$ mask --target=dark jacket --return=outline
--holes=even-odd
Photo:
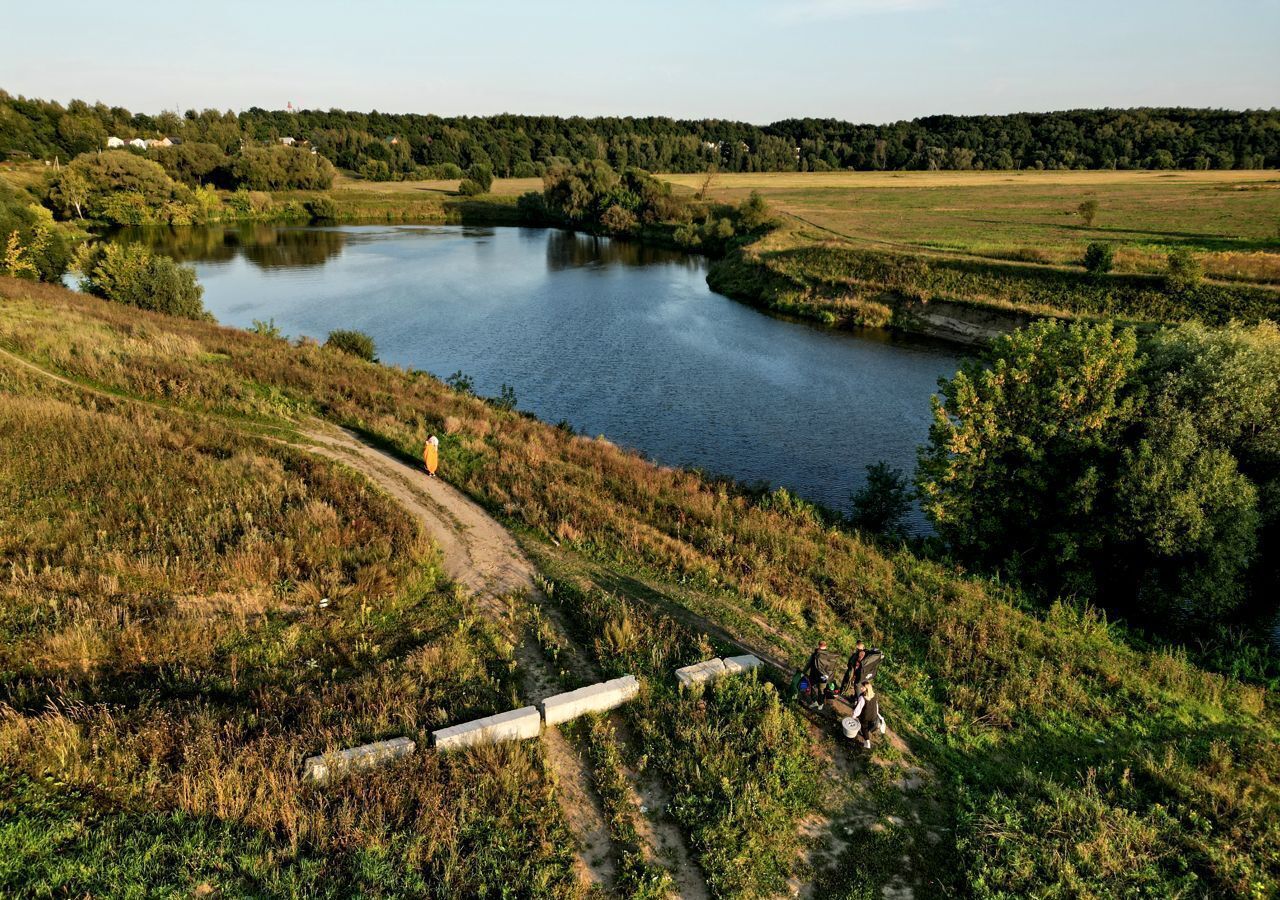
[[[879,710],[878,697],[874,697],[863,703],[859,718],[861,725],[861,734],[865,737],[869,737],[872,733],[878,729]]]
[[[861,678],[862,661],[866,654],[866,650],[856,651],[849,657],[847,668],[840,686],[840,691],[843,695],[851,685],[857,685]]]
[[[820,686],[822,674],[826,674],[822,667],[820,650],[815,649],[811,655],[805,667],[805,674],[812,687],[816,688]]]

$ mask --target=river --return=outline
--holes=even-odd
[[[123,233],[120,240],[141,240],[196,267],[207,307],[221,323],[248,328],[255,320],[272,320],[286,335],[322,338],[333,328],[358,328],[375,338],[380,360],[446,376],[461,370],[484,396],[497,395],[503,383],[514,387],[520,409],[636,449],[664,464],[694,467],[751,483],[765,481],[840,510],[848,510],[850,494],[865,482],[865,465],[881,460],[913,472],[916,446],[925,441],[937,379],[955,372],[960,356],[953,348],[876,333],[835,332],[773,318],[711,292],[705,283],[706,261],[699,257],[556,230],[457,226],[369,226],[291,228],[261,225],[241,228],[195,228]],[[916,510],[909,525],[918,532],[926,526]]]

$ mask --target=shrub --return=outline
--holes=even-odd
[[[70,252],[66,238],[55,226],[48,210],[28,202],[17,192],[0,182],[0,243],[3,247],[4,258],[0,262],[0,270],[9,275],[51,282],[59,281],[66,272],[70,259]]]
[[[1194,288],[1200,284],[1203,276],[1203,268],[1200,262],[1188,248],[1180,247],[1169,252],[1167,256],[1167,267],[1166,280],[1170,288],[1176,291],[1184,291]]]
[[[1098,202],[1093,199],[1089,199],[1080,203],[1077,208],[1077,212],[1087,227],[1092,227],[1096,217],[1099,207]]]
[[[1092,274],[1105,274],[1113,269],[1114,257],[1114,248],[1110,244],[1098,242],[1091,242],[1086,248],[1083,259],[1083,267]]]
[[[904,533],[904,519],[910,509],[911,493],[908,480],[902,471],[882,461],[867,466],[867,483],[852,496],[853,510],[851,516],[851,524],[864,531],[889,537],[900,536]]]
[[[607,231],[613,234],[624,234],[633,231],[637,224],[637,219],[634,213],[614,203],[601,215],[601,225]]]
[[[338,217],[338,205],[329,197],[319,197],[306,202],[306,209],[312,222],[321,223],[327,223],[335,221]]]
[[[484,193],[489,191],[492,185],[494,178],[492,166],[486,163],[475,163],[466,170],[466,179],[474,183],[480,187],[479,193]]]
[[[141,244],[98,244],[91,245],[82,252],[78,265],[82,274],[80,285],[85,292],[116,302],[170,315],[194,319],[210,318],[201,301],[203,290],[197,281],[194,269],[179,264],[169,257],[154,253]]]
[[[324,346],[346,353],[371,362],[375,361],[376,347],[374,340],[368,335],[358,330],[344,330],[340,329],[329,332]]]
[[[460,182],[458,189],[458,193],[464,196],[476,196],[484,193],[485,189],[477,182],[470,179],[465,179]]]

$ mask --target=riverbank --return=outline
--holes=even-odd
[[[1081,270],[856,248],[836,241],[813,242],[804,234],[786,229],[738,249],[711,265],[708,283],[719,292],[767,310],[795,316],[835,328],[884,328],[973,346],[1022,327],[1037,318],[1088,319],[1108,318],[1139,325],[1197,320],[1212,325],[1280,320],[1280,292],[1261,286],[1204,282],[1172,288],[1165,277],[1154,275],[1092,275]]]
[[[1270,693],[1202,670],[1183,651],[1132,647],[1125,629],[1065,603],[1041,608],[1015,590],[835,527],[783,492],[754,497],[454,391],[422,373],[366,363],[337,351],[122,307],[47,286],[0,280],[0,343],[30,362],[103,392],[87,398],[0,361],[0,416],[0,457],[13,473],[0,481],[22,519],[0,532],[19,542],[8,594],[5,739],[0,804],[22,809],[10,885],[58,867],[52,845],[80,866],[78,884],[101,870],[176,878],[174,891],[189,888],[182,866],[147,856],[154,845],[199,847],[199,877],[231,885],[266,870],[277,887],[312,888],[315,873],[353,893],[370,892],[404,864],[463,889],[482,877],[527,877],[530,866],[563,874],[563,827],[545,801],[555,793],[536,750],[448,759],[427,751],[412,767],[357,780],[334,795],[292,794],[292,768],[319,735],[356,742],[511,700],[518,662],[451,592],[415,590],[404,564],[414,534],[377,494],[337,470],[306,464],[259,434],[319,414],[414,460],[427,433],[441,436],[442,474],[535,546],[553,608],[572,618],[593,655],[664,672],[669,659],[724,652],[692,620],[776,659],[799,662],[819,637],[845,648],[861,637],[888,651],[877,684],[896,741],[855,759],[760,688],[759,704],[727,694],[678,701],[659,691],[630,714],[708,882],[749,879],[766,893],[784,890],[788,872],[825,886],[911,884],[920,896],[959,893],[1267,895],[1278,888],[1280,725]],[[831,793],[814,798],[768,761],[796,759],[797,735],[808,741]],[[489,779],[481,797],[503,813],[460,816],[453,798],[475,772],[522,772],[514,781]],[[831,860],[814,870],[776,850],[795,834],[833,847]],[[123,850],[103,856],[92,834],[138,834]],[[198,765],[165,743],[173,733],[203,743]],[[556,649],[554,630],[520,621]],[[423,820],[444,844],[419,840]],[[64,454],[47,464],[39,442]]]

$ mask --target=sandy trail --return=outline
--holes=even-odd
[[[510,601],[512,597],[535,594],[534,569],[508,532],[479,506],[449,484],[366,443],[350,431],[315,422],[301,432],[311,443],[309,450],[343,464],[369,478],[423,525],[441,551],[446,576],[467,589],[483,610],[517,645],[516,653],[526,702],[535,703],[561,690],[539,648],[530,641],[519,641]],[[556,728],[547,728],[543,735],[546,756],[558,789],[558,798],[566,819],[579,844],[577,869],[587,885],[609,887],[615,875],[614,856],[601,802],[594,794],[586,765]]]

